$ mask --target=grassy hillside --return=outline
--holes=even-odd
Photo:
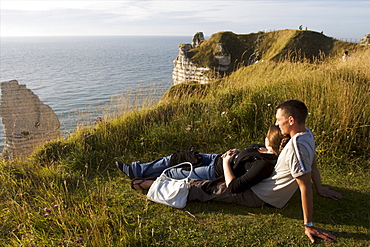
[[[278,31],[253,33],[249,34],[237,34],[230,32],[220,32],[212,35],[209,40],[204,41],[200,46],[189,51],[190,56],[195,63],[204,67],[217,67],[218,63],[213,54],[217,45],[221,43],[225,44],[226,51],[231,54],[232,60],[229,73],[243,66],[248,65],[248,62],[253,54],[257,56],[258,60],[262,60],[266,61],[270,60],[277,61],[289,59],[295,61],[301,61],[306,60],[311,61],[328,59],[331,57],[340,57],[345,50],[354,51],[362,48],[358,44],[343,42],[314,31],[288,30],[280,30]]]
[[[49,246],[311,246],[309,240],[304,235],[299,193],[295,194],[287,206],[280,210],[268,207],[252,209],[236,205],[217,203],[189,203],[182,211],[150,202],[143,194],[132,190],[129,185],[129,180],[115,166],[114,161],[132,162],[137,160],[148,161],[192,145],[204,153],[220,153],[231,148],[243,148],[250,143],[262,143],[268,126],[274,122],[275,106],[280,102],[293,98],[302,100],[307,104],[310,113],[307,124],[315,133],[318,152],[317,157],[322,176],[323,184],[344,194],[343,200],[335,201],[315,196],[314,219],[316,226],[332,231],[338,238],[337,243],[331,245],[320,240],[318,246],[370,246],[370,186],[368,181],[370,160],[368,139],[370,135],[370,50],[351,50],[353,57],[345,63],[338,58],[313,63],[284,61],[278,62],[272,60],[241,68],[228,77],[203,85],[194,83],[180,84],[169,89],[158,104],[122,114],[92,126],[79,129],[73,136],[43,145],[27,160],[1,161],[0,170],[0,246],[31,246],[30,244]]]

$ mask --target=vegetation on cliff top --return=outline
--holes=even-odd
[[[231,54],[231,61],[230,73],[243,66],[248,65],[252,55],[256,56],[257,60],[270,60],[277,61],[289,59],[293,61],[302,61],[306,60],[311,62],[339,56],[346,50],[355,51],[362,48],[359,44],[343,42],[326,36],[324,34],[313,31],[301,30],[278,30],[280,31],[262,32],[247,34],[236,34],[232,32],[221,32],[214,34],[207,40],[203,42],[200,46],[189,51],[192,61],[200,66],[212,68],[218,66],[218,61],[213,56],[217,44],[224,44],[227,53]]]
[[[314,220],[316,226],[332,231],[339,239],[332,245],[319,240],[319,246],[369,246],[370,226],[370,186],[368,182],[370,161],[368,139],[370,135],[370,50],[351,50],[353,57],[345,63],[341,61],[340,54],[335,58],[315,63],[283,61],[269,61],[241,68],[228,77],[203,85],[195,83],[185,83],[171,87],[156,105],[138,109],[78,130],[73,136],[42,145],[28,160],[0,161],[0,218],[3,223],[0,227],[0,241],[3,246],[35,245],[56,246],[274,246],[311,246],[310,241],[304,235],[299,193],[295,194],[287,206],[282,211],[269,207],[255,209],[219,203],[202,203],[190,202],[184,210],[178,210],[150,202],[144,195],[131,189],[127,178],[115,166],[116,159],[128,163],[136,160],[149,161],[193,145],[202,153],[220,153],[231,148],[243,148],[250,143],[262,143],[268,126],[274,123],[275,105],[288,99],[300,99],[306,103],[310,111],[307,126],[314,130],[318,152],[317,157],[324,184],[342,193],[345,197],[337,202],[315,196]]]

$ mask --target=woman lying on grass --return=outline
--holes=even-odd
[[[270,127],[265,139],[266,148],[253,143],[247,148],[241,151],[234,149],[228,151],[222,155],[212,154],[201,154],[202,160],[201,166],[195,166],[189,179],[208,180],[215,180],[213,184],[225,181],[231,193],[242,192],[266,178],[270,176],[276,163],[278,155],[289,138],[282,135],[279,127],[274,125]],[[153,182],[162,172],[162,171],[170,166],[172,155],[166,157],[160,158],[152,162],[141,164],[139,161],[129,165],[117,162],[118,167],[132,179],[131,185],[134,190],[144,190],[149,188]],[[173,168],[168,171],[167,176],[180,179],[188,176],[190,171],[180,168]]]

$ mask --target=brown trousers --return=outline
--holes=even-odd
[[[215,201],[229,203],[233,203],[249,207],[262,207],[265,203],[259,198],[257,196],[251,189],[249,189],[241,193],[231,193],[227,188],[226,183],[220,183],[215,186],[213,192],[210,194],[206,193],[202,188],[205,183],[209,183],[209,181],[203,180],[190,180],[190,188],[188,197],[188,201],[202,201],[200,202]]]

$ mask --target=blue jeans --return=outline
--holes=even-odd
[[[133,173],[135,177],[156,177],[160,176],[165,169],[169,167],[171,155],[169,156],[160,158],[152,162],[147,163],[133,162],[131,166]],[[203,166],[198,167],[194,168],[192,173],[189,179],[211,180],[215,180],[214,167],[214,161],[218,154],[202,154],[202,160]],[[167,171],[166,175],[172,178],[176,178],[180,179],[185,178],[189,175],[190,171],[184,170],[181,168],[174,168]]]

